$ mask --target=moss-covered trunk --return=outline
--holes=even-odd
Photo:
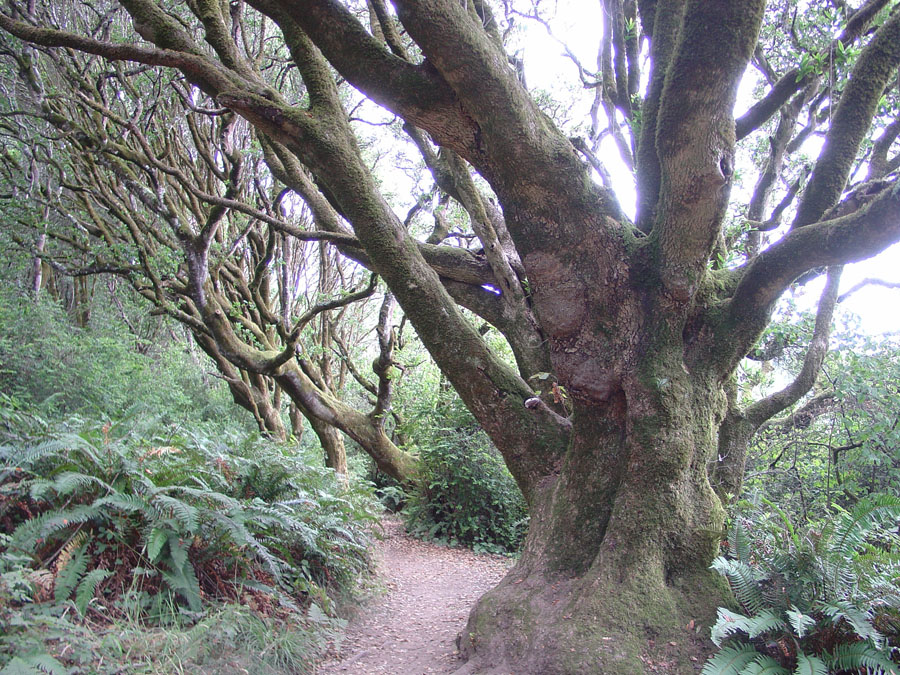
[[[711,459],[724,402],[715,383],[687,373],[680,362],[665,370],[626,378],[620,391],[604,406],[576,405],[569,451],[557,478],[532,496],[532,523],[520,561],[501,584],[483,597],[473,611],[462,639],[463,651],[484,665],[501,665],[512,672],[552,674],[598,673],[695,672],[708,646],[707,630],[723,597],[722,586],[708,569],[722,533],[724,512],[707,479],[707,463]]]
[[[343,476],[347,475],[347,456],[343,437],[340,431],[333,426],[311,416],[309,418],[311,427],[319,440],[324,453],[325,466],[332,469],[337,473]]]

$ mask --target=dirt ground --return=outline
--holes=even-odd
[[[372,599],[348,625],[346,636],[337,655],[319,666],[317,675],[416,675],[453,673],[463,666],[457,654],[456,637],[464,629],[469,610],[480,596],[499,582],[512,564],[511,560],[498,556],[475,554],[468,550],[448,548],[410,538],[397,518],[384,520],[385,537],[377,546],[377,574],[387,591]]]

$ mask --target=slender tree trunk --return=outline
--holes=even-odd
[[[43,262],[39,256],[35,256],[32,262],[31,283],[31,292],[35,299],[37,299],[43,284]],[[46,234],[41,233],[38,237],[35,247],[39,253],[43,251],[46,241]]]
[[[299,446],[304,432],[304,417],[297,405],[292,402],[289,406],[289,417],[291,424],[291,432]]]

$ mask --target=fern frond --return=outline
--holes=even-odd
[[[199,526],[199,514],[197,509],[193,506],[182,500],[162,493],[158,493],[152,497],[151,504],[161,516],[171,516],[180,523],[189,534],[194,534]]]
[[[25,467],[29,467],[41,459],[45,457],[65,450],[71,446],[71,435],[64,435],[57,438],[50,439],[33,446],[27,446],[23,448],[17,448],[18,452],[12,453],[7,460],[7,464]],[[80,444],[80,437],[75,437]]]
[[[67,565],[74,554],[80,548],[87,542],[89,535],[87,531],[81,530],[76,533],[60,551],[56,561],[56,568],[58,573],[62,571]]]
[[[832,553],[845,559],[849,559],[865,544],[865,538],[870,530],[889,519],[896,520],[900,517],[900,499],[891,495],[879,495],[860,501],[850,513],[845,514],[839,519],[829,540],[829,549]]]
[[[742,670],[740,675],[791,675],[790,671],[783,667],[778,661],[767,655],[760,654],[756,658],[756,660],[748,665]]]
[[[720,607],[717,612],[717,620],[711,630],[711,639],[716,646],[721,646],[722,643],[736,633],[741,632],[747,633],[747,624],[750,618],[738,613],[732,612],[724,608]]]
[[[99,511],[91,505],[81,505],[65,510],[50,511],[29,519],[20,524],[13,533],[10,542],[10,547],[30,552],[34,551],[40,540],[47,538],[57,532],[81,523],[87,522],[99,515]]]
[[[865,612],[845,601],[835,601],[828,603],[823,603],[821,607],[823,613],[830,617],[836,626],[842,619],[847,621],[860,638],[866,640],[871,640],[874,645],[880,646],[884,637],[879,633],[872,623],[871,617]]]
[[[229,510],[243,508],[240,501],[223,493],[205,489],[179,485],[174,485],[157,489],[161,492],[176,492],[203,500],[208,502],[211,501],[216,503]]]
[[[0,672],[12,675],[26,675],[35,674],[42,675],[45,673],[51,675],[67,675],[70,671],[62,663],[46,652],[41,652],[23,655],[19,655],[12,658]]]
[[[257,540],[244,524],[229,515],[213,512],[214,519],[226,529],[237,546],[251,548],[259,560],[263,563],[279,582],[283,576],[283,563],[275,558],[266,546]]]
[[[707,661],[702,670],[700,675],[740,675],[745,668],[760,655],[751,645],[743,644],[733,647],[729,647],[721,650]]]
[[[76,587],[87,567],[88,563],[88,559],[86,554],[87,544],[85,543],[80,546],[71,556],[64,567],[57,570],[56,582],[54,592],[54,598],[57,603],[61,603],[67,600]]]
[[[900,675],[900,666],[894,663],[881,651],[866,642],[857,642],[850,644],[838,645],[829,659],[829,665],[836,671],[856,672],[863,669],[868,673],[872,673],[876,675]]]
[[[146,545],[146,554],[150,561],[154,562],[158,559],[163,547],[168,541],[171,532],[166,529],[155,527],[147,538]]]
[[[109,570],[97,568],[86,574],[78,586],[76,593],[75,605],[79,614],[83,616],[86,612],[88,605],[95,595],[97,586],[112,574]]]
[[[194,568],[187,559],[186,551],[184,551],[183,563],[177,564],[182,560],[181,556],[172,555],[175,565],[171,567],[170,571],[162,570],[162,577],[170,588],[185,599],[193,612],[200,612],[202,605],[201,592]],[[181,546],[174,545],[170,538],[170,551],[174,553]]]
[[[96,486],[102,489],[109,490],[113,489],[105,481],[92,475],[73,471],[68,471],[60,474],[52,480],[35,480],[30,484],[31,497],[38,500],[45,499],[48,492],[52,490],[59,496],[65,496],[88,491],[90,486]]]
[[[778,630],[784,630],[788,627],[783,619],[775,612],[771,610],[764,610],[749,619],[747,627],[747,632],[750,638],[755,638],[766,633]]]
[[[755,570],[748,565],[738,560],[730,560],[721,556],[714,559],[711,568],[726,578],[737,600],[748,614],[757,614],[763,606],[764,601]]]
[[[170,532],[168,535],[169,553],[171,558],[171,566],[176,570],[180,570],[187,566],[190,566],[187,548],[181,542],[177,534]]]
[[[118,510],[128,512],[144,512],[148,510],[149,502],[141,496],[136,494],[120,492],[113,492],[112,494],[98,499],[93,502],[94,507],[110,506]]]
[[[797,665],[794,671],[793,675],[828,675],[829,671],[826,663],[816,656],[807,655],[801,652],[797,656]]]
[[[794,605],[791,605],[791,608],[785,612],[797,638],[803,638],[811,628],[815,626],[816,622],[814,618],[803,613]]]

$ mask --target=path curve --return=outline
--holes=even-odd
[[[321,664],[316,671],[318,675],[418,675],[455,673],[462,665],[456,649],[456,637],[464,628],[469,611],[481,594],[498,584],[513,562],[501,556],[476,554],[464,549],[453,549],[414,539],[405,533],[402,522],[392,517],[384,519],[385,537],[376,546],[377,574],[388,591],[372,600],[349,624],[338,656]]]

